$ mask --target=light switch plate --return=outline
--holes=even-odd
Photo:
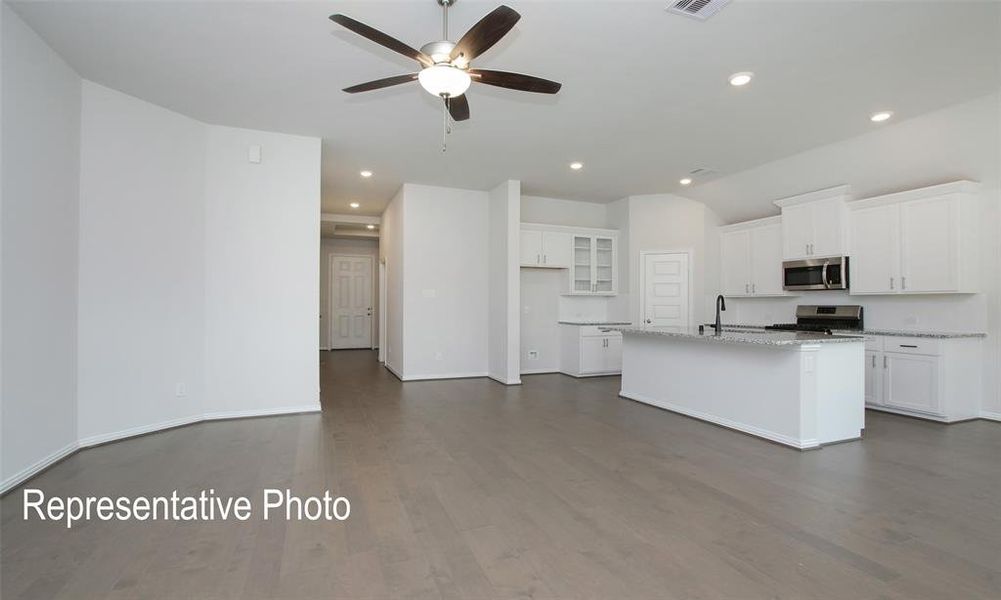
[[[258,164],[262,162],[262,147],[259,145],[250,145],[248,151],[248,162]]]

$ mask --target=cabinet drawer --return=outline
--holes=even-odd
[[[907,354],[915,354],[936,356],[940,354],[940,340],[931,338],[891,337],[885,337],[883,344],[883,351],[888,352]]]
[[[864,336],[865,342],[865,351],[873,351],[880,352],[884,350],[884,338],[877,336]]]
[[[613,331],[604,331],[605,327],[601,326],[582,326],[580,329],[580,333],[582,337],[621,337],[621,332]]]

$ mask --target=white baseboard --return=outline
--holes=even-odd
[[[4,494],[26,481],[55,463],[72,454],[79,449],[79,445],[76,441],[67,445],[25,468],[4,480],[0,484],[0,494]]]
[[[520,378],[511,379],[501,376],[491,374],[487,376],[492,380],[505,385],[521,385],[521,381]]]
[[[539,369],[529,369],[521,370],[521,375],[542,374],[560,373],[558,368],[549,369],[547,368],[541,368]]]
[[[85,437],[79,440],[79,447],[84,448],[155,432],[185,425],[196,423],[203,420],[202,415],[193,415],[130,428],[122,430]]]
[[[187,416],[151,424],[139,426],[113,432],[89,436],[68,445],[6,479],[0,483],[0,495],[21,484],[51,465],[67,457],[78,450],[182,426],[208,421],[231,419],[260,417],[317,412],[321,410],[319,403],[314,404],[239,411],[226,411]]]
[[[819,441],[815,439],[799,440],[786,435],[736,422],[710,414],[694,410],[668,402],[629,392],[623,390],[618,394],[622,397],[688,416],[759,437],[801,450],[816,448],[820,447]]]
[[[1001,412],[987,411],[981,411],[980,417],[987,420],[1001,421]]]
[[[400,372],[398,372],[396,368],[387,361],[386,360],[383,364],[385,368],[391,372],[395,377],[401,381],[404,381],[404,379]]]
[[[329,351],[332,349],[329,347],[320,347],[319,350],[322,351]]]
[[[238,411],[228,411],[207,413],[202,416],[203,421],[260,417],[319,412],[321,409],[320,403],[315,404],[290,406],[262,409],[258,409]]]
[[[488,372],[466,372],[464,373],[427,374],[417,375],[409,375],[401,377],[401,380],[406,382],[413,381],[435,380],[452,379],[483,378],[483,377],[488,377]]]

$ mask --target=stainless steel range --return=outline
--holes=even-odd
[[[864,328],[863,307],[859,305],[798,305],[796,312],[797,323],[775,324],[767,326],[764,329],[779,330],[816,332],[830,334],[834,330],[843,330],[860,331]]]

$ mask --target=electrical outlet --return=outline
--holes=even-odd
[[[539,352],[536,350],[529,350],[528,353],[528,359],[531,360],[538,360],[539,356]]]
[[[187,392],[185,383],[181,382],[175,383],[175,397],[182,398],[187,396]]]

